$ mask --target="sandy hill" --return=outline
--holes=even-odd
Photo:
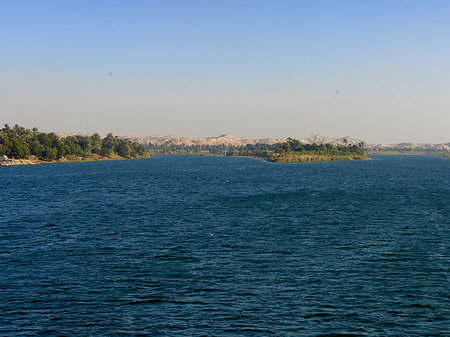
[[[123,136],[122,138],[137,142],[144,144],[165,145],[179,145],[183,144],[187,146],[198,145],[223,145],[221,144],[238,146],[252,144],[252,145],[261,143],[266,144],[271,144],[282,143],[286,141],[286,139],[269,138],[255,139],[234,136],[229,134],[224,134],[216,137],[197,138],[170,136]],[[318,143],[316,144],[327,143],[338,145],[345,144],[344,139],[347,139],[347,144],[352,145],[357,145],[362,142],[361,140],[348,137],[337,138],[333,138],[317,135],[299,140],[303,143],[306,144]]]

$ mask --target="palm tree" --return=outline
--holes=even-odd
[[[364,152],[364,147],[366,143],[363,141],[361,141],[358,145],[363,152]]]

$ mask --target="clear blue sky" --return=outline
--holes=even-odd
[[[370,143],[412,141],[436,143],[450,141],[450,1],[378,0],[285,1],[281,0],[167,1],[60,0],[46,1],[1,0],[0,5],[0,122],[38,128],[43,131],[147,135],[212,136],[224,133],[255,138],[270,137],[307,137],[314,133],[332,137],[349,136],[362,139]]]

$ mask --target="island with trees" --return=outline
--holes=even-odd
[[[118,138],[110,133],[103,139],[97,132],[90,136],[73,135],[71,136],[59,136],[54,133],[39,132],[37,128],[27,129],[16,124],[13,128],[6,124],[0,131],[0,164],[6,165],[17,164],[32,164],[52,162],[82,161],[95,160],[122,159],[150,157],[151,154],[144,145]]]
[[[162,145],[148,144],[148,149],[155,154],[194,154],[207,155],[234,156],[260,158],[270,162],[306,162],[329,161],[365,160],[369,158],[365,155],[364,146],[364,142],[359,143],[358,146],[345,144],[341,145],[323,144],[304,144],[298,140],[289,137],[285,143],[268,144],[260,143],[243,145],[239,146],[222,144],[220,145],[192,145],[178,144]]]

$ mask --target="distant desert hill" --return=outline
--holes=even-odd
[[[301,142],[305,144],[311,144],[315,143],[318,144],[322,144],[343,145],[358,145],[363,142],[362,140],[349,137],[333,138],[319,135],[315,135],[305,139],[300,139],[300,143]]]
[[[171,146],[169,145],[179,145],[184,144],[185,146],[200,145],[220,145],[224,144],[227,145],[240,146],[250,144],[254,145],[257,144],[270,144],[282,143],[286,141],[286,139],[269,138],[255,139],[234,136],[229,134],[224,134],[216,137],[196,138],[169,136],[122,136],[121,138],[147,145],[148,144]],[[333,138],[317,135],[311,137],[299,139],[302,143],[307,144],[318,143],[316,144],[329,143],[335,145],[341,145],[345,144],[344,138],[346,139],[348,145],[357,145],[362,142],[361,140],[348,137],[337,138]]]
[[[123,136],[123,138],[143,144],[166,145],[179,145],[183,144],[187,146],[198,145],[223,145],[221,144],[238,146],[250,144],[256,144],[261,143],[270,144],[281,143],[285,141],[285,139],[275,139],[271,138],[255,139],[246,138],[240,137],[236,137],[232,135],[228,134],[224,134],[216,137],[198,138],[183,137],[171,136]]]

